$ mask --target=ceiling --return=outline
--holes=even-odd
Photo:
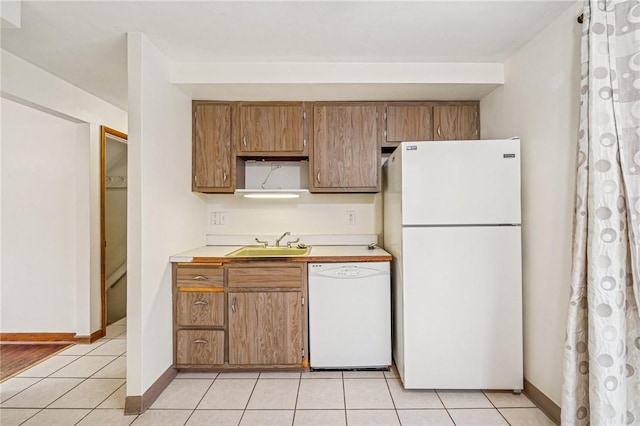
[[[21,5],[21,21],[19,29],[3,28],[1,35],[2,48],[97,96],[122,108],[127,109],[127,71],[126,32],[142,32],[173,62],[363,62],[367,63],[424,62],[503,62],[571,5],[575,5],[575,0],[537,1],[508,0],[496,1],[276,1],[23,1]]]

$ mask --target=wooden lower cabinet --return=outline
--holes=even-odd
[[[287,369],[300,368],[304,365],[307,331],[304,298],[306,294],[306,263],[294,263],[270,261],[254,262],[232,262],[224,265],[188,263],[181,263],[173,265],[174,339],[174,365],[180,369],[211,369],[217,371],[223,370],[283,368]]]
[[[224,331],[220,330],[178,330],[176,342],[176,363],[179,365],[193,365],[197,366],[223,364],[224,362]]]
[[[240,365],[300,365],[303,358],[302,306],[301,293],[296,291],[290,292],[282,291],[270,292],[257,291],[253,292],[229,292],[229,363]]]

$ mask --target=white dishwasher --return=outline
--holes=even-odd
[[[308,270],[309,345],[310,367],[314,369],[377,369],[386,368],[391,365],[391,333],[390,262],[355,262],[353,263],[310,263]]]

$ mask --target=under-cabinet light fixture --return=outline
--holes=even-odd
[[[299,194],[285,193],[247,193],[242,195],[246,198],[263,199],[286,199],[299,198],[300,196]]]
[[[298,198],[302,195],[309,194],[309,191],[305,189],[273,189],[269,190],[263,189],[237,189],[235,194],[241,195],[247,198],[258,199],[291,199]]]

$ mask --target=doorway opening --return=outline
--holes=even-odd
[[[101,193],[100,212],[101,244],[101,327],[104,336],[107,325],[118,321],[126,316],[127,270],[127,134],[105,126],[101,126]]]

